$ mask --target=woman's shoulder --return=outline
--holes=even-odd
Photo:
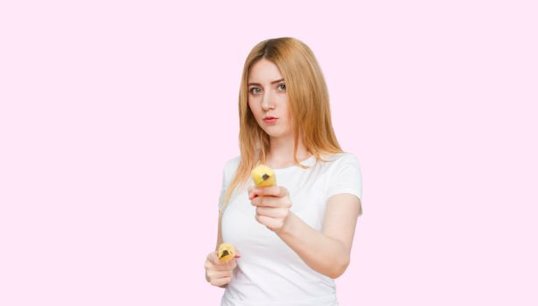
[[[232,167],[237,167],[239,164],[240,160],[240,156],[236,156],[232,158],[227,160],[225,163],[225,168]]]
[[[240,156],[237,156],[228,160],[227,160],[224,166],[224,172],[225,176],[230,177],[232,177],[235,173],[239,165],[240,161]]]
[[[342,153],[334,154],[328,158],[333,162],[327,162],[325,167],[330,188],[328,195],[329,196],[340,193],[348,193],[356,195],[360,199],[362,195],[362,176],[358,158],[353,153],[343,152]]]
[[[322,155],[321,160],[325,162],[337,164],[354,164],[358,165],[359,161],[355,154],[348,152],[342,152],[338,153],[328,154]]]

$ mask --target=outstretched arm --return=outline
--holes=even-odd
[[[328,199],[322,231],[318,231],[314,229],[289,210],[291,206],[287,190],[283,187],[275,186],[264,188],[252,188],[249,194],[252,204],[256,206],[256,219],[273,231],[292,249],[300,256],[307,265],[316,271],[332,278],[337,278],[345,271],[350,261],[350,255],[357,217],[360,213],[361,206],[359,198],[350,194],[337,194]]]

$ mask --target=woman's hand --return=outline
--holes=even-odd
[[[259,188],[253,187],[249,188],[249,198],[251,201],[252,205],[256,206],[256,220],[271,230],[278,233],[283,229],[290,214],[290,207],[292,206],[287,189],[280,186],[274,186],[270,187],[265,187]]]
[[[205,262],[206,279],[209,283],[215,286],[222,287],[228,284],[232,279],[233,275],[233,271],[237,266],[236,259],[232,259],[226,263],[220,261],[217,256],[217,252],[216,251],[209,253]],[[239,257],[237,253],[236,258],[238,258]]]

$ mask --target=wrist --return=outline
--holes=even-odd
[[[285,220],[284,221],[282,227],[276,232],[279,236],[286,235],[286,236],[290,236],[292,235],[294,226],[293,227],[294,222],[297,217],[296,216],[293,212],[289,211],[289,213]]]

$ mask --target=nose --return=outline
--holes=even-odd
[[[271,110],[269,109],[274,109],[274,104],[273,104],[271,95],[269,91],[266,91],[263,96],[261,105],[263,110],[266,111]]]

